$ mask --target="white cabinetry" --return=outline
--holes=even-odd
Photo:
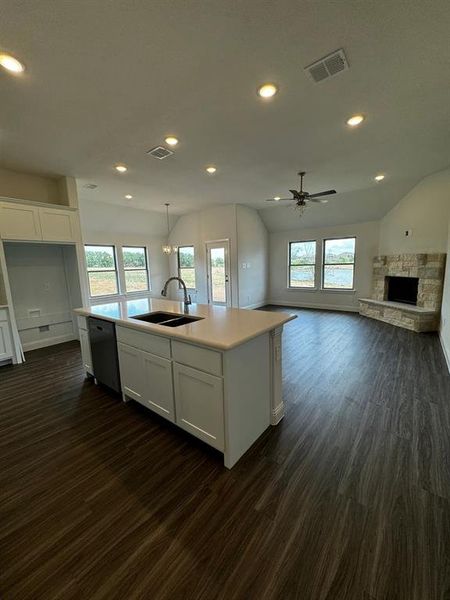
[[[64,241],[69,242],[76,241],[80,238],[78,216],[76,212],[61,209],[43,208],[39,208],[39,213],[42,235],[42,239],[48,241]]]
[[[90,344],[89,333],[87,327],[87,321],[85,317],[78,316],[79,335],[80,341],[80,347],[82,358],[83,365],[87,373],[94,375],[92,363],[91,351]]]
[[[174,362],[174,378],[176,413],[176,421],[179,426],[219,450],[224,451],[223,387],[223,380],[218,377]]]
[[[80,335],[80,345],[83,364],[85,369],[88,374],[94,375],[93,370],[91,354],[89,335],[88,331],[80,329],[79,331]]]
[[[81,239],[78,211],[55,207],[41,207],[31,204],[23,204],[15,202],[0,202],[0,237],[6,240],[17,240],[32,241],[37,240],[44,241],[77,242]]]
[[[124,395],[137,401],[171,421],[175,421],[173,386],[172,377],[172,361],[123,343],[119,341],[118,350],[122,391]],[[119,334],[119,338],[124,337]]]
[[[14,240],[18,239],[23,240],[42,240],[40,224],[39,211],[38,207],[30,205],[24,205],[13,203],[2,202],[0,205],[0,236],[5,239],[9,239]]]
[[[13,350],[10,331],[8,315],[7,309],[0,309],[0,362],[13,358]]]

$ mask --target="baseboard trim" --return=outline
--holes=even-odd
[[[23,344],[23,351],[25,352],[54,345],[78,339],[75,334],[71,333],[72,334],[67,334],[30,342]]]
[[[256,309],[267,305],[270,302],[264,301],[262,302],[260,302],[253,304],[241,307],[239,308],[246,309]]]
[[[360,308],[352,306],[332,305],[329,304],[323,305],[314,303],[292,302],[287,302],[275,300],[268,300],[267,304],[278,306],[283,306],[299,308],[309,308],[314,309],[335,311],[346,312],[353,312],[358,313]]]
[[[282,401],[276,408],[271,411],[271,425],[274,426],[276,425],[283,419],[284,415],[284,404]]]
[[[450,375],[450,355],[446,348],[441,332],[439,332],[439,338],[442,349],[449,373]]]

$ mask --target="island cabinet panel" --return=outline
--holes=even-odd
[[[174,361],[202,370],[215,375],[222,376],[222,353],[212,350],[173,340],[172,343],[172,352]]]
[[[39,215],[39,209],[35,206],[15,204],[5,202],[0,204],[0,235],[3,239],[20,240],[42,240]]]
[[[118,352],[122,392],[126,396],[143,403],[144,397],[144,383],[143,366],[142,351],[122,343],[118,343]]]
[[[80,346],[83,364],[84,367],[87,373],[94,375],[92,363],[91,351],[90,344],[89,335],[88,331],[83,329],[79,329],[80,341]]]
[[[125,327],[117,326],[116,329],[116,333],[118,341],[128,345],[164,358],[171,358],[170,340],[167,338]]]
[[[173,366],[176,414],[176,423],[185,430],[221,451],[224,449],[223,379],[174,362]]]
[[[172,370],[172,362],[168,360],[143,351],[142,355],[143,375],[143,398],[138,400],[146,406],[168,420],[175,422],[174,400]]]

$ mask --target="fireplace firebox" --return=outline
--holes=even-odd
[[[414,277],[386,276],[387,290],[387,300],[413,305],[417,305],[419,278]]]

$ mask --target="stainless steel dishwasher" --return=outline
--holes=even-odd
[[[105,385],[117,392],[121,391],[115,325],[114,323],[101,319],[90,317],[88,318],[89,328],[89,334],[94,375],[96,381]]]

